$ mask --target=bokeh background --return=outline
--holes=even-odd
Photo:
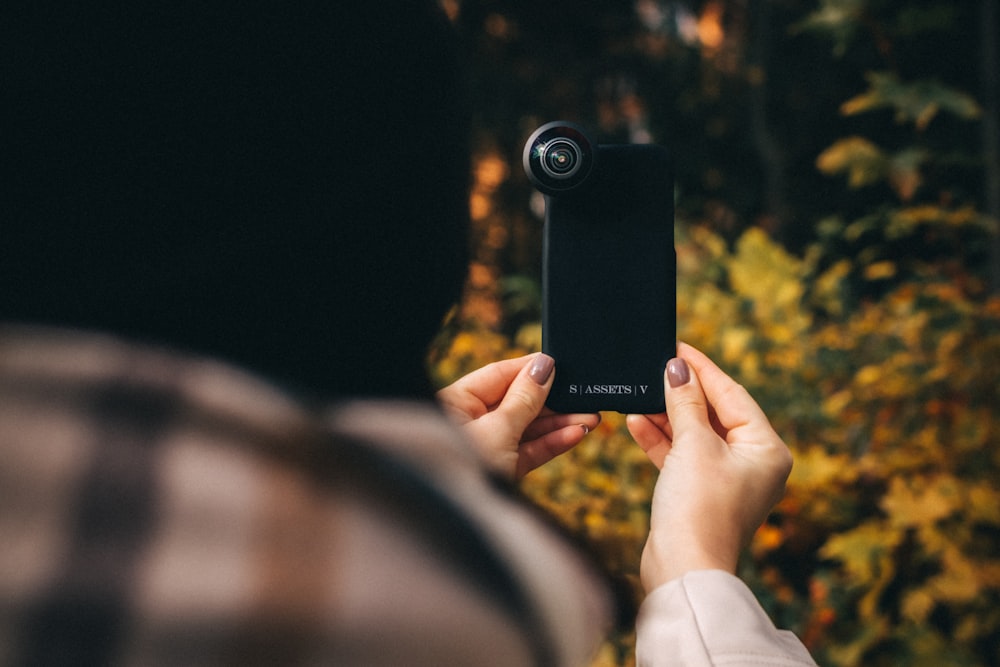
[[[473,259],[464,301],[448,318],[430,356],[430,369],[440,385],[494,360],[539,349],[541,205],[519,166],[523,142],[535,127],[554,118],[580,122],[603,142],[658,142],[671,149],[676,171],[679,336],[711,355],[758,399],[797,456],[787,495],[755,537],[740,570],[777,624],[795,631],[823,665],[1000,665],[1000,320],[1000,198],[997,1],[921,0],[441,0],[464,38],[473,90],[474,144],[472,187]],[[635,582],[656,471],[629,438],[620,415],[606,414],[602,426],[574,451],[528,475],[524,492],[596,546],[610,567]],[[595,665],[633,665],[633,636],[611,637],[595,660]]]

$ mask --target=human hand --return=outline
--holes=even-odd
[[[465,430],[487,465],[509,478],[518,478],[578,444],[600,421],[600,414],[558,414],[544,408],[544,402],[552,386],[554,362],[551,356],[538,353],[492,363],[465,376],[437,392],[437,398],[447,414]]]
[[[661,471],[654,492],[651,514],[651,530],[641,557],[640,577],[647,592],[691,570],[722,569],[734,574],[740,553],[782,494],[792,463],[791,454],[751,395],[698,350],[683,343],[678,345],[678,358],[669,361],[665,375],[666,413],[652,416],[629,415],[626,423],[633,437]]]

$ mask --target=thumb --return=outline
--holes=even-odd
[[[698,377],[684,359],[678,357],[670,360],[666,366],[664,377],[665,400],[667,413],[676,444],[679,436],[687,432],[697,432],[707,429],[713,432],[709,419],[708,402]]]
[[[494,424],[503,424],[503,428],[517,434],[518,439],[525,429],[541,412],[552,385],[554,365],[554,359],[550,356],[539,352],[514,378],[499,404],[493,412]]]

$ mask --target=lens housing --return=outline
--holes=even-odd
[[[523,155],[523,165],[527,175],[537,189],[546,194],[553,195],[563,193],[577,187],[585,181],[593,167],[595,159],[594,146],[580,126],[564,121],[555,121],[546,124],[537,129],[526,142]]]

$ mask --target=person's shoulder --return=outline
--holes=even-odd
[[[253,373],[215,359],[129,339],[105,332],[27,325],[1,325],[0,330],[0,385],[7,401],[33,405],[36,411],[72,415],[81,422],[127,422],[137,434],[146,430],[159,432],[161,440],[169,430],[183,429],[266,439],[304,428],[310,415],[295,396]]]

